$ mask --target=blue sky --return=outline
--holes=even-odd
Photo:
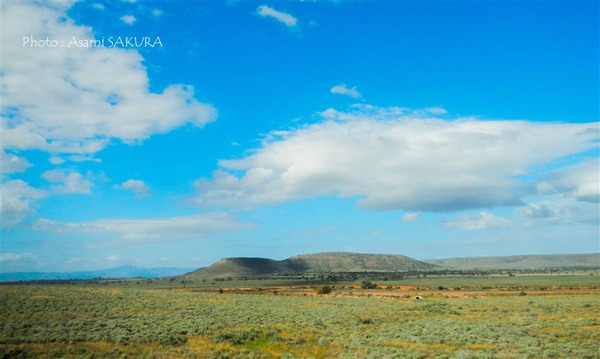
[[[3,2],[2,143],[2,221],[0,271],[62,271],[103,268],[119,265],[202,267],[223,257],[256,256],[281,259],[298,254],[331,251],[404,254],[418,259],[497,255],[598,252],[600,215],[599,154],[599,26],[597,1],[536,1],[514,2],[478,1],[139,1]]]

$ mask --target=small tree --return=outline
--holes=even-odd
[[[331,293],[332,289],[329,285],[324,285],[326,286],[319,287],[317,290],[317,294],[321,295],[323,294],[327,294]]]
[[[370,281],[364,280],[366,281],[362,281],[361,286],[361,288],[366,289],[372,289],[377,288],[377,284]]]

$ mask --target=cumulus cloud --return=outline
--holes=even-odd
[[[132,191],[135,195],[136,198],[143,198],[149,196],[150,189],[148,185],[143,181],[139,180],[130,179],[117,186],[118,188]]]
[[[65,161],[65,160],[59,157],[55,156],[49,158],[49,163],[50,163],[54,165],[60,165],[66,162]]]
[[[463,215],[451,220],[445,221],[444,225],[449,228],[464,230],[479,230],[495,228],[505,228],[511,226],[511,222],[507,219],[503,217],[499,217],[487,212],[481,212],[474,215]]]
[[[133,25],[136,21],[137,20],[135,16],[131,15],[125,15],[120,18],[120,19],[123,23],[129,25]]]
[[[58,222],[46,219],[39,219],[30,227],[35,230],[62,233],[73,233],[106,234],[117,237],[120,241],[137,242],[153,242],[177,240],[190,240],[197,239],[223,232],[251,228],[252,224],[239,222],[237,218],[226,213],[215,212],[182,217],[144,219],[108,219],[82,223],[66,222]]]
[[[93,186],[92,182],[84,178],[80,173],[72,171],[69,172],[59,169],[43,172],[42,177],[49,182],[54,183],[50,188],[54,194],[89,194],[91,189]]]
[[[344,84],[340,84],[335,86],[330,89],[331,93],[343,95],[351,97],[357,99],[361,98],[362,96],[358,91],[355,86],[351,88]]]
[[[579,201],[595,203],[600,203],[600,161],[596,158],[594,159],[588,159],[575,165],[557,170],[547,177],[544,183],[550,185],[557,193],[563,193],[568,196],[572,196]]]
[[[4,228],[10,227],[22,221],[25,216],[35,213],[34,206],[37,200],[41,199],[50,195],[47,191],[36,189],[30,186],[25,182],[21,180],[11,180],[2,183],[0,187],[0,217],[2,217],[1,224]]]
[[[573,196],[565,196],[561,194],[557,194],[552,196],[546,196],[542,199],[536,202],[528,203],[527,205],[517,208],[516,212],[524,221],[524,225],[529,226],[557,224],[563,224],[584,223],[596,225],[600,225],[600,204],[587,201],[581,201]]]
[[[560,214],[559,212],[547,205],[543,204],[531,203],[517,209],[518,213],[526,217],[533,218],[553,218]]]
[[[14,173],[20,173],[24,171],[31,166],[31,163],[26,159],[22,157],[19,157],[13,154],[10,154],[4,151],[0,151],[0,178],[2,178],[6,175]]]
[[[211,179],[202,178],[195,182],[197,193],[193,201],[200,205],[218,205],[236,207],[249,207],[274,204],[320,196],[356,197],[360,207],[378,210],[437,211],[450,211],[522,204],[522,197],[531,192],[531,185],[517,176],[564,156],[597,147],[597,133],[589,130],[596,124],[569,124],[520,121],[489,121],[466,118],[447,120],[437,118],[431,112],[413,111],[397,108],[379,108],[360,104],[351,112],[340,112],[331,109],[321,113],[323,121],[296,129],[270,134],[254,152],[242,159],[220,161],[220,169],[215,171]]]
[[[278,11],[266,5],[262,5],[257,8],[257,12],[260,16],[273,18],[289,27],[295,27],[297,24],[297,20],[295,17],[288,13]]]
[[[92,28],[75,24],[67,15],[68,2],[53,3],[21,2],[4,4],[3,11],[3,67],[1,95],[3,99],[1,129],[3,133],[2,147],[17,150],[37,149],[51,153],[90,154],[102,150],[113,138],[129,144],[139,142],[154,134],[167,132],[184,125],[202,126],[216,117],[216,111],[212,106],[198,102],[195,98],[193,87],[179,84],[167,86],[161,93],[150,92],[148,76],[139,52],[119,48],[66,46],[74,39],[94,39]],[[65,46],[48,46],[40,47],[39,42],[47,39],[64,42]]]

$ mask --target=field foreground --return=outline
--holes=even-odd
[[[329,295],[317,295],[315,286],[296,286],[272,288],[196,288],[148,286],[125,283],[76,283],[63,284],[4,285],[0,287],[0,356],[5,358],[34,357],[115,358],[134,357],[157,358],[506,358],[600,358],[600,289],[594,286],[523,291],[515,290],[454,290],[390,285],[372,289],[363,289],[354,285],[336,285]]]

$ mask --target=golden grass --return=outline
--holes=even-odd
[[[411,350],[416,351],[427,354],[430,354],[442,352],[449,352],[454,351],[460,348],[458,345],[443,343],[419,343],[407,341],[397,340],[388,340],[382,342],[382,345]]]
[[[254,353],[266,354],[271,358],[279,358],[285,354],[291,353],[295,356],[306,358],[310,357],[315,359],[324,358],[329,358],[335,350],[339,349],[340,345],[336,343],[329,343],[325,346],[318,344],[318,338],[313,333],[299,333],[296,331],[288,331],[284,330],[279,333],[280,340],[275,340],[265,337],[264,335],[253,341],[237,345],[222,342],[218,343],[214,342],[212,335],[193,336],[188,339],[184,346],[195,353],[200,358],[208,357],[215,351],[234,354],[243,351]],[[243,328],[228,328],[228,331],[233,330],[246,330]]]

